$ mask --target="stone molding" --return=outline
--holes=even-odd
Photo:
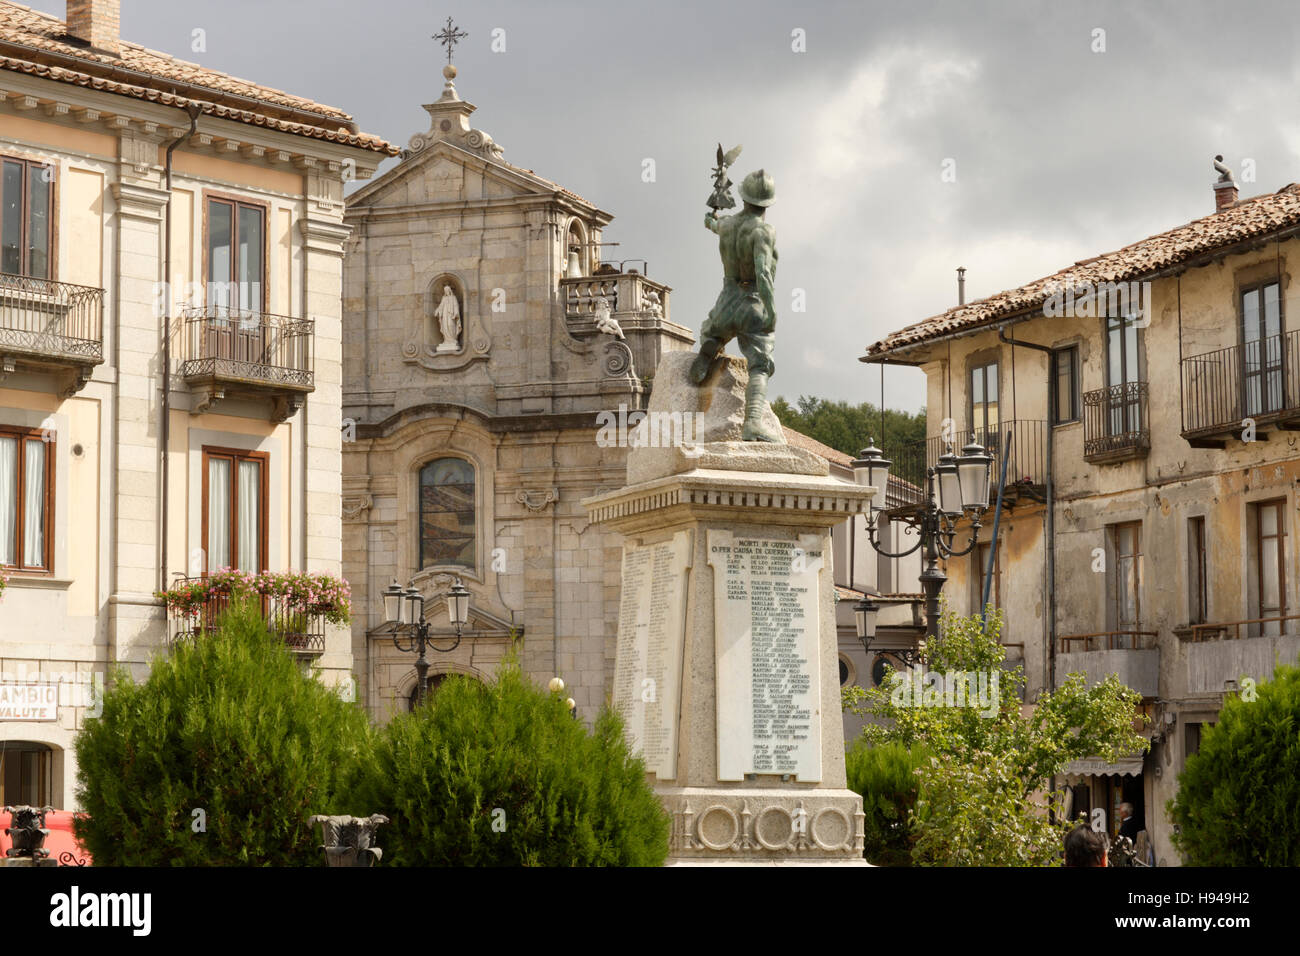
[[[530,491],[522,489],[518,490],[515,495],[515,501],[523,505],[531,512],[537,513],[542,511],[549,505],[559,500],[559,493],[557,487],[545,490]]]
[[[767,857],[777,860],[795,858],[801,862],[819,858],[843,862],[862,860],[865,839],[864,814],[852,791],[809,790],[805,792],[684,788],[659,792],[671,817],[670,856],[675,863],[701,858],[732,858],[749,862]]]

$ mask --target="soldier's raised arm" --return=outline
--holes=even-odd
[[[718,233],[719,229],[719,219],[711,212],[706,214],[704,221],[705,227],[714,233]]]

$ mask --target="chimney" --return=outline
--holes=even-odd
[[[958,281],[958,305],[961,306],[965,304],[965,267],[957,267]]]
[[[95,50],[120,56],[120,0],[66,0],[66,27],[69,36],[86,44]]]
[[[1223,164],[1223,155],[1215,155],[1214,167],[1220,174],[1220,179],[1213,184],[1215,199],[1216,213],[1238,202],[1238,187],[1233,178],[1231,169]]]

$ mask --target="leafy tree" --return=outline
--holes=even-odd
[[[1196,866],[1300,866],[1300,710],[1300,668],[1279,665],[1270,681],[1259,683],[1252,694],[1227,697],[1216,725],[1203,730],[1199,752],[1189,758],[1180,776],[1177,796],[1166,805],[1169,818],[1178,827],[1172,839],[1185,864]]]
[[[506,866],[661,865],[667,854],[669,819],[646,779],[643,762],[629,751],[618,714],[605,709],[590,734],[557,696],[532,686],[511,656],[488,685],[459,675],[448,678],[429,702],[412,713],[396,716],[380,733],[375,750],[361,765],[352,788],[354,804],[389,815],[392,824],[383,829],[384,863],[404,866]]]
[[[88,720],[75,745],[78,762],[78,799],[87,813],[74,822],[77,837],[100,866],[235,866],[320,865],[319,837],[306,822],[312,814],[331,811],[339,777],[368,741],[369,729],[365,714],[303,671],[282,643],[269,634],[257,605],[238,601],[220,619],[218,628],[156,660],[145,683],[135,684],[120,670],[104,698],[101,717]]]
[[[926,418],[924,408],[915,414],[889,409],[885,411],[883,435],[879,408],[868,402],[855,405],[842,401],[832,401],[801,395],[793,406],[781,396],[770,404],[781,423],[843,453],[855,456],[866,444],[868,438],[873,438],[883,448],[892,448],[923,440],[926,436]]]
[[[1037,824],[1047,806],[1031,799],[1047,779],[1059,773],[1069,761],[1095,755],[1111,761],[1148,745],[1134,730],[1140,696],[1113,676],[1088,689],[1082,675],[1069,675],[1060,688],[1039,694],[1027,716],[1021,709],[1025,683],[1023,668],[1003,669],[1002,612],[991,613],[986,627],[978,616],[964,617],[945,611],[938,638],[926,645],[926,686],[891,671],[881,688],[851,689],[843,695],[846,708],[876,720],[865,727],[862,735],[870,743],[893,741],[907,747],[924,743],[936,759],[920,770],[921,786],[912,820],[917,833],[914,861],[959,865],[979,855],[1006,865],[1018,860],[1030,865],[1056,858],[1060,845],[1056,830]],[[1023,846],[993,848],[991,834],[1029,843]],[[955,705],[964,698],[968,706]]]
[[[900,743],[888,742],[871,747],[860,741],[846,752],[846,769],[849,788],[862,796],[865,819],[864,857],[873,864],[883,866],[910,866],[913,840],[909,827],[909,813],[916,802],[919,784],[917,769],[929,762],[928,750],[920,745],[910,749]]]

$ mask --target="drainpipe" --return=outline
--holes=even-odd
[[[170,288],[172,273],[171,253],[172,219],[172,170],[173,152],[180,143],[195,135],[198,117],[203,109],[198,103],[190,100],[185,107],[190,119],[190,131],[168,144],[165,159],[165,186],[168,196],[165,218],[165,244],[162,288],[165,296],[163,323],[162,392],[160,435],[162,448],[161,475],[161,508],[160,590],[166,590],[168,571],[169,461],[170,410],[171,334],[170,323],[173,299]]]
[[[1047,619],[1048,639],[1048,674],[1047,689],[1049,693],[1054,689],[1056,668],[1056,606],[1054,538],[1054,429],[1056,398],[1052,379],[1051,348],[1033,343],[1015,341],[1006,337],[1006,326],[998,329],[998,340],[1014,347],[1023,347],[1048,354],[1048,412],[1046,450],[1046,559],[1048,615]],[[1050,779],[1050,790],[1055,791],[1055,775]]]

